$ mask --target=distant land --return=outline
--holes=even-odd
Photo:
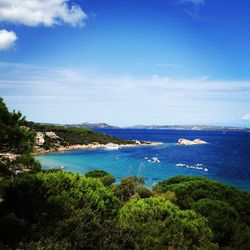
[[[217,131],[245,131],[250,132],[250,128],[245,127],[225,126],[205,125],[137,125],[125,127],[122,127],[110,125],[106,123],[95,123],[81,122],[83,123],[75,124],[57,124],[43,123],[41,124],[50,125],[62,125],[66,127],[74,127],[81,128],[83,127],[93,129],[163,129],[182,130],[196,130]]]
[[[183,130],[196,130],[223,131],[246,131],[250,132],[250,128],[242,127],[224,126],[206,125],[135,125],[128,128],[135,129],[164,129]]]

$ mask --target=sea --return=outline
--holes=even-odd
[[[143,146],[123,148],[113,150],[99,149],[76,150],[61,152],[57,152],[36,156],[41,163],[43,169],[62,168],[67,171],[83,174],[89,171],[97,169],[104,170],[112,174],[116,178],[117,184],[122,177],[137,176],[144,177],[146,186],[150,188],[156,183],[168,178],[178,175],[197,176],[204,176],[233,186],[245,191],[250,192],[250,133],[243,131],[207,131],[185,130],[175,130],[133,129],[98,129],[97,131],[123,139],[161,142],[165,143],[160,146]],[[194,140],[198,138],[207,142],[207,144],[186,146],[177,144],[179,138]]]

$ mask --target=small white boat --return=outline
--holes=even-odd
[[[181,167],[185,167],[186,165],[187,164],[178,163],[180,164],[176,164],[176,166]]]
[[[111,143],[109,143],[105,145],[105,149],[108,150],[117,150],[121,147],[117,144]]]
[[[156,157],[152,157],[152,162],[155,163],[159,163],[161,161]]]
[[[199,167],[203,166],[203,164],[199,163],[198,163],[194,166]]]
[[[208,172],[208,169],[206,168],[205,167],[204,172]]]
[[[198,170],[203,170],[203,167],[194,167]]]

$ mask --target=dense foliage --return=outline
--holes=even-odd
[[[115,178],[110,174],[105,171],[101,170],[94,170],[89,172],[84,176],[88,177],[92,177],[95,178],[100,179],[105,186],[110,186],[115,182]]]
[[[202,177],[177,176],[158,183],[154,188],[154,190],[159,193],[163,193],[171,191],[175,193],[177,198],[176,204],[182,209],[191,209],[197,212],[207,218],[210,227],[214,233],[215,237],[214,240],[224,247],[230,247],[230,249],[249,249],[250,243],[250,194],[246,192],[243,192],[230,186]]]
[[[20,126],[24,123],[25,119],[20,112],[9,112],[2,98],[0,98],[0,152],[24,153],[30,152],[31,151],[34,144],[34,138],[35,134],[31,130],[25,129],[27,128]]]
[[[124,178],[119,185],[104,185],[101,177],[110,175],[102,171],[93,171],[83,176],[59,170],[50,171],[19,175],[12,180],[1,181],[0,226],[0,248],[5,249],[111,249],[226,249],[249,249],[249,210],[250,194],[205,178],[195,177],[186,178],[181,176],[169,179],[158,184],[152,193],[142,185],[144,179],[137,177]],[[202,182],[211,187],[202,192],[204,186]],[[194,188],[190,188],[189,182],[193,182]],[[188,192],[191,201],[187,203]],[[139,187],[144,187],[143,193]],[[214,198],[221,197],[220,201]],[[192,191],[195,188],[197,192]]]

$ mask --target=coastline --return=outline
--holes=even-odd
[[[41,155],[49,153],[57,152],[61,152],[74,150],[87,149],[95,149],[106,148],[107,146],[107,144],[92,143],[88,144],[79,144],[67,146],[59,146],[61,147],[46,150],[44,149],[38,149],[31,155]],[[165,144],[162,142],[142,142],[144,143],[139,143],[121,144],[117,144],[119,148],[133,147],[148,146],[161,146]]]

